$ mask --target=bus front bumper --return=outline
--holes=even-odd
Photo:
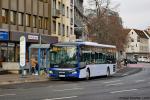
[[[58,78],[78,78],[79,75],[77,73],[75,74],[49,74],[49,77]]]

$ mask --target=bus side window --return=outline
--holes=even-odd
[[[109,53],[106,57],[107,63],[111,64],[116,63],[116,61],[115,54],[111,54]]]
[[[104,61],[105,58],[105,55],[101,53],[98,53],[97,55],[97,59],[96,60],[97,64],[104,64],[105,59]]]

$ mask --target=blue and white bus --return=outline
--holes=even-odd
[[[88,79],[91,77],[102,76],[106,75],[108,76],[114,74],[116,71],[116,46],[110,45],[99,44],[94,42],[66,42],[64,43],[57,43],[52,45],[50,49],[50,61],[49,76],[55,78],[84,78]]]

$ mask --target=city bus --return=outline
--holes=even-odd
[[[116,46],[112,45],[99,44],[94,42],[67,42],[63,43],[60,43],[52,44],[50,48],[50,60],[49,77],[56,78],[84,78],[89,79],[92,77],[101,76],[105,76],[103,75],[109,76],[115,73],[116,71]]]

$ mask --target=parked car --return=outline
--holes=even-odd
[[[149,63],[150,62],[150,58],[141,56],[141,57],[138,58],[139,63],[140,62],[144,62]]]
[[[130,64],[137,64],[137,60],[133,59],[127,59],[127,63]]]

